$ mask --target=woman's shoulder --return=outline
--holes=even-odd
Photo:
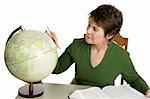
[[[75,39],[74,39],[72,43],[67,47],[67,51],[74,57],[78,55],[87,49],[87,45],[84,39],[85,38],[77,38]]]
[[[75,38],[71,44],[70,44],[68,48],[74,49],[78,49],[87,45],[84,39],[85,38]]]
[[[119,54],[121,55],[125,55],[129,56],[129,52],[125,49],[116,43],[115,42],[111,42],[111,44],[113,51],[114,51]]]
[[[84,38],[76,38],[73,40],[73,44],[77,46],[83,46],[88,44],[86,43]]]
[[[76,38],[75,37],[74,42],[79,43],[85,43],[85,39],[83,38]]]

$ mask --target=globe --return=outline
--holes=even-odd
[[[23,30],[13,34],[11,38],[10,37],[6,45],[4,55],[6,65],[11,74],[13,75],[17,78],[26,82],[35,82],[40,81],[46,77],[50,74],[51,74],[55,67],[57,62],[58,57],[57,50],[55,44],[51,38],[45,33],[39,32],[41,31],[29,30]]]

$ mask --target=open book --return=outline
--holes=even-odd
[[[129,86],[130,85],[122,85],[118,86],[107,86],[101,89],[102,88],[96,87],[91,87],[86,89],[82,89],[74,91],[69,97],[71,99],[146,99],[146,98],[143,94]]]

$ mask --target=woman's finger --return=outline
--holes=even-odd
[[[58,40],[55,33],[50,30],[48,26],[47,28],[47,33],[52,39],[58,48],[60,48],[58,44]]]

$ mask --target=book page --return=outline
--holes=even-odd
[[[146,97],[141,93],[131,87],[127,85],[122,85],[118,86],[107,86],[102,89],[102,91],[114,99],[146,99]]]
[[[113,99],[101,91],[102,90],[98,87],[90,87],[92,88],[83,89],[74,91],[69,97],[71,98],[69,99]]]

